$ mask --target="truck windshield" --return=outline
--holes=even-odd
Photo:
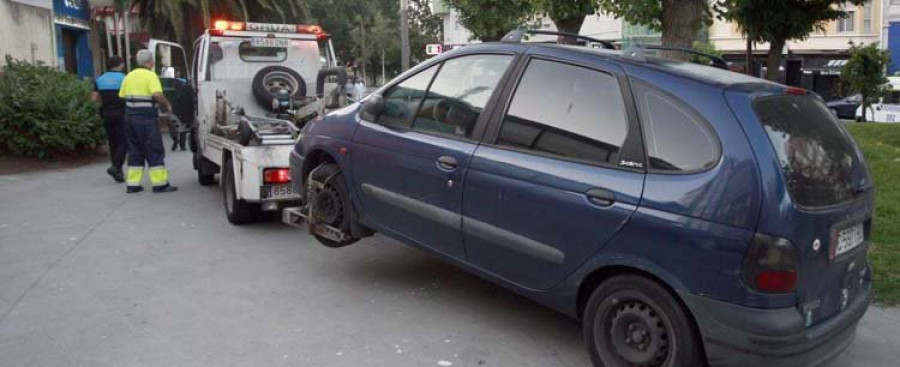
[[[867,185],[868,174],[858,150],[848,132],[819,99],[804,95],[785,95],[759,98],[754,105],[755,111],[771,142],[786,180],[789,192],[795,203],[807,207],[819,207],[837,204],[852,199],[855,189]]]

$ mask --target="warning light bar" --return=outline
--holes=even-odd
[[[316,25],[305,25],[262,23],[241,22],[222,20],[216,20],[213,24],[213,29],[217,31],[247,31],[273,33],[290,33],[313,34],[319,36],[325,34],[320,26]]]

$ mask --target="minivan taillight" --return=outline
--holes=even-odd
[[[789,293],[795,291],[798,280],[798,268],[799,260],[796,247],[788,240],[763,234],[756,233],[743,261],[742,272],[743,281],[746,285],[755,290],[766,293]]]

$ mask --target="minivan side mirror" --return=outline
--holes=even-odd
[[[360,118],[368,121],[373,122],[377,121],[378,117],[385,113],[385,103],[383,97],[379,94],[375,94],[368,96],[363,103],[360,110]]]

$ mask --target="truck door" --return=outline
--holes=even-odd
[[[156,40],[151,40],[149,45],[154,55],[154,71],[159,75],[164,94],[172,105],[173,113],[181,122],[181,128],[186,128],[193,125],[195,114],[194,92],[189,80],[189,70],[185,51],[180,45],[171,42]]]

